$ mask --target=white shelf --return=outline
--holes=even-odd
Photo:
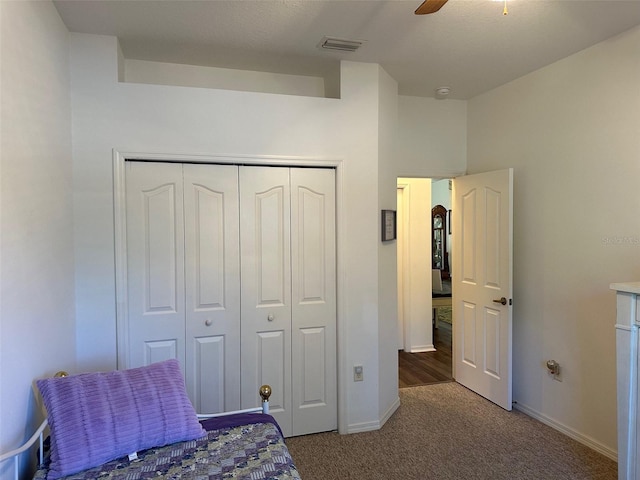
[[[626,282],[622,283],[614,283],[610,284],[610,289],[615,290],[619,292],[624,292],[629,293],[640,294],[640,282]]]

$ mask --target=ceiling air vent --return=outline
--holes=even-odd
[[[320,48],[326,49],[343,51],[350,52],[354,52],[363,45],[364,41],[343,39],[331,37],[324,37],[321,41],[318,46]]]

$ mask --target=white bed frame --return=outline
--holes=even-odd
[[[45,418],[33,435],[21,446],[11,451],[0,455],[0,464],[13,458],[14,464],[14,479],[19,480],[20,462],[20,454],[28,450],[38,441],[39,443],[39,465],[43,464],[44,458],[43,447],[45,430],[48,425],[48,420]],[[258,391],[262,400],[260,407],[246,409],[220,413],[210,414],[198,414],[197,416],[200,420],[242,413],[260,413],[269,414],[269,398],[271,394],[271,387],[268,385],[262,385]]]

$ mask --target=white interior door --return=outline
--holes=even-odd
[[[337,429],[336,302],[335,198],[335,178],[333,170],[271,167],[240,167],[240,174],[242,309],[241,331],[242,339],[242,408],[255,406],[258,387],[266,383],[272,386],[270,410],[287,437]]]
[[[454,246],[452,282],[453,286],[453,370],[455,380],[507,410],[512,410],[512,224],[513,198],[513,169],[508,169],[455,178],[453,185],[453,232]]]
[[[249,408],[259,405],[257,393],[261,384],[268,384],[273,388],[270,403],[270,412],[279,423],[285,435],[291,435],[292,429],[291,392],[291,286],[290,251],[290,200],[289,169],[268,167],[240,167],[241,247],[241,310],[242,378],[241,395],[243,408]]]
[[[165,163],[149,164],[142,162],[126,162],[126,171],[128,323],[127,334],[128,368],[146,365],[172,358],[178,358],[182,362],[185,352],[184,324],[185,320],[184,295],[184,235],[182,165]]]
[[[185,380],[196,411],[203,413],[215,413],[240,409],[240,284],[238,166],[232,165],[184,164],[183,169],[184,193],[186,318],[185,333],[186,337]]]
[[[291,240],[292,314],[292,406],[293,414],[292,435],[300,435],[337,429],[336,300],[335,204],[335,178],[333,169],[290,169],[291,189]]]
[[[240,408],[240,308],[238,168],[233,166],[140,162],[126,162],[126,181],[127,207],[128,361],[127,368],[145,365],[170,358],[178,358],[182,367],[188,392],[196,410],[203,413],[213,413]]]

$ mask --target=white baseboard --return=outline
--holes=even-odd
[[[399,395],[390,407],[389,407],[383,416],[380,420],[380,427],[381,427],[387,422],[400,406],[400,400]]]
[[[398,396],[390,407],[389,407],[380,420],[371,422],[365,422],[354,424],[348,425],[347,430],[347,434],[358,433],[379,430],[395,412],[399,408],[400,404],[400,399]]]
[[[358,433],[379,430],[381,426],[380,421],[376,421],[372,422],[365,422],[353,424],[348,425],[347,430],[347,434]]]
[[[407,353],[416,353],[431,352],[436,351],[436,350],[433,344],[430,345],[422,346],[411,347],[410,351]]]
[[[617,462],[618,456],[617,451],[610,448],[598,442],[592,438],[577,431],[521,403],[514,403],[513,408],[549,426],[573,439],[607,457]]]

